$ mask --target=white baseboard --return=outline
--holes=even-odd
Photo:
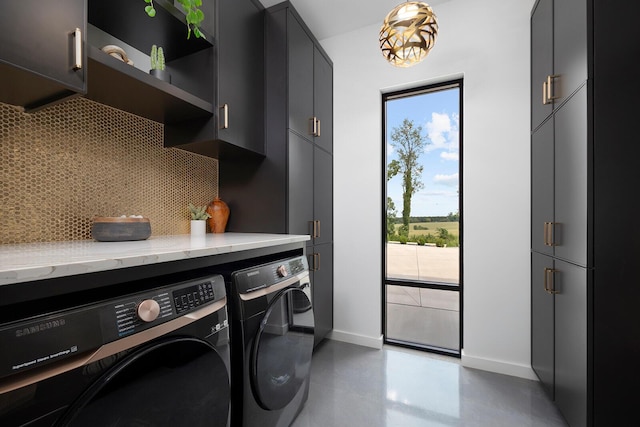
[[[382,349],[383,341],[383,336],[381,335],[378,337],[371,337],[338,330],[333,329],[327,336],[328,339],[369,347],[377,349]]]
[[[466,354],[463,348],[461,356],[461,362],[462,366],[472,368],[518,377],[531,380],[539,380],[532,368],[528,365],[516,364],[498,360],[472,356]]]

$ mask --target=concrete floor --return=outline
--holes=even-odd
[[[316,349],[313,355],[309,398],[292,427],[412,427],[453,426],[476,427],[566,427],[567,425],[538,382],[462,367],[457,359],[387,346],[379,350],[326,339]]]

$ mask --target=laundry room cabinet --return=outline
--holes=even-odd
[[[299,234],[310,235],[306,250],[312,275],[312,299],[316,320],[315,344],[319,343],[333,327],[333,66],[331,60],[290,3],[285,2],[265,10],[265,131],[266,142],[264,159],[220,162],[220,195],[229,205],[231,214],[227,228],[231,231],[246,231]]]
[[[85,48],[86,40],[86,26],[87,0],[61,0],[53,2],[45,2],[37,0],[3,1],[0,19],[0,102],[23,106],[28,111],[34,111],[45,106],[86,92],[86,70],[87,60]]]
[[[640,5],[634,2],[590,0],[537,0],[531,15],[531,357],[532,367],[570,426],[603,427],[633,423],[640,372],[633,366],[640,354],[640,293],[635,266],[640,258],[639,231],[634,196],[628,192],[640,179],[640,169],[636,164],[640,154],[640,147],[636,142],[636,107],[640,81],[630,77],[640,70],[628,50],[640,35],[636,19],[640,11]]]

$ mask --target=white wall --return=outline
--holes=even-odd
[[[335,314],[332,338],[375,347],[381,346],[381,163],[381,93],[397,88],[442,81],[454,77],[464,76],[463,125],[464,301],[464,344],[462,361],[464,365],[525,377],[534,378],[530,366],[529,210],[530,204],[529,151],[529,20],[533,1],[487,0],[454,0],[435,7],[440,29],[436,46],[423,62],[409,69],[395,68],[385,62],[378,48],[378,24],[320,41],[334,62],[334,106]]]

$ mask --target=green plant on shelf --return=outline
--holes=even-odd
[[[164,52],[162,47],[158,47],[154,44],[152,47],[150,56],[151,66],[151,70],[165,70],[166,65],[165,62]]]
[[[196,38],[201,38],[206,39],[205,35],[200,30],[200,26],[204,18],[204,14],[200,8],[202,5],[202,0],[176,0],[182,7],[184,11],[187,28],[187,39],[190,39],[192,31]],[[153,0],[144,0],[147,4],[145,7],[145,11],[148,15],[148,16],[153,18],[156,14],[156,10],[153,3]]]
[[[205,220],[211,217],[209,213],[206,210],[207,206],[195,206],[191,203],[189,203],[188,207],[191,215],[191,219],[194,220]]]

